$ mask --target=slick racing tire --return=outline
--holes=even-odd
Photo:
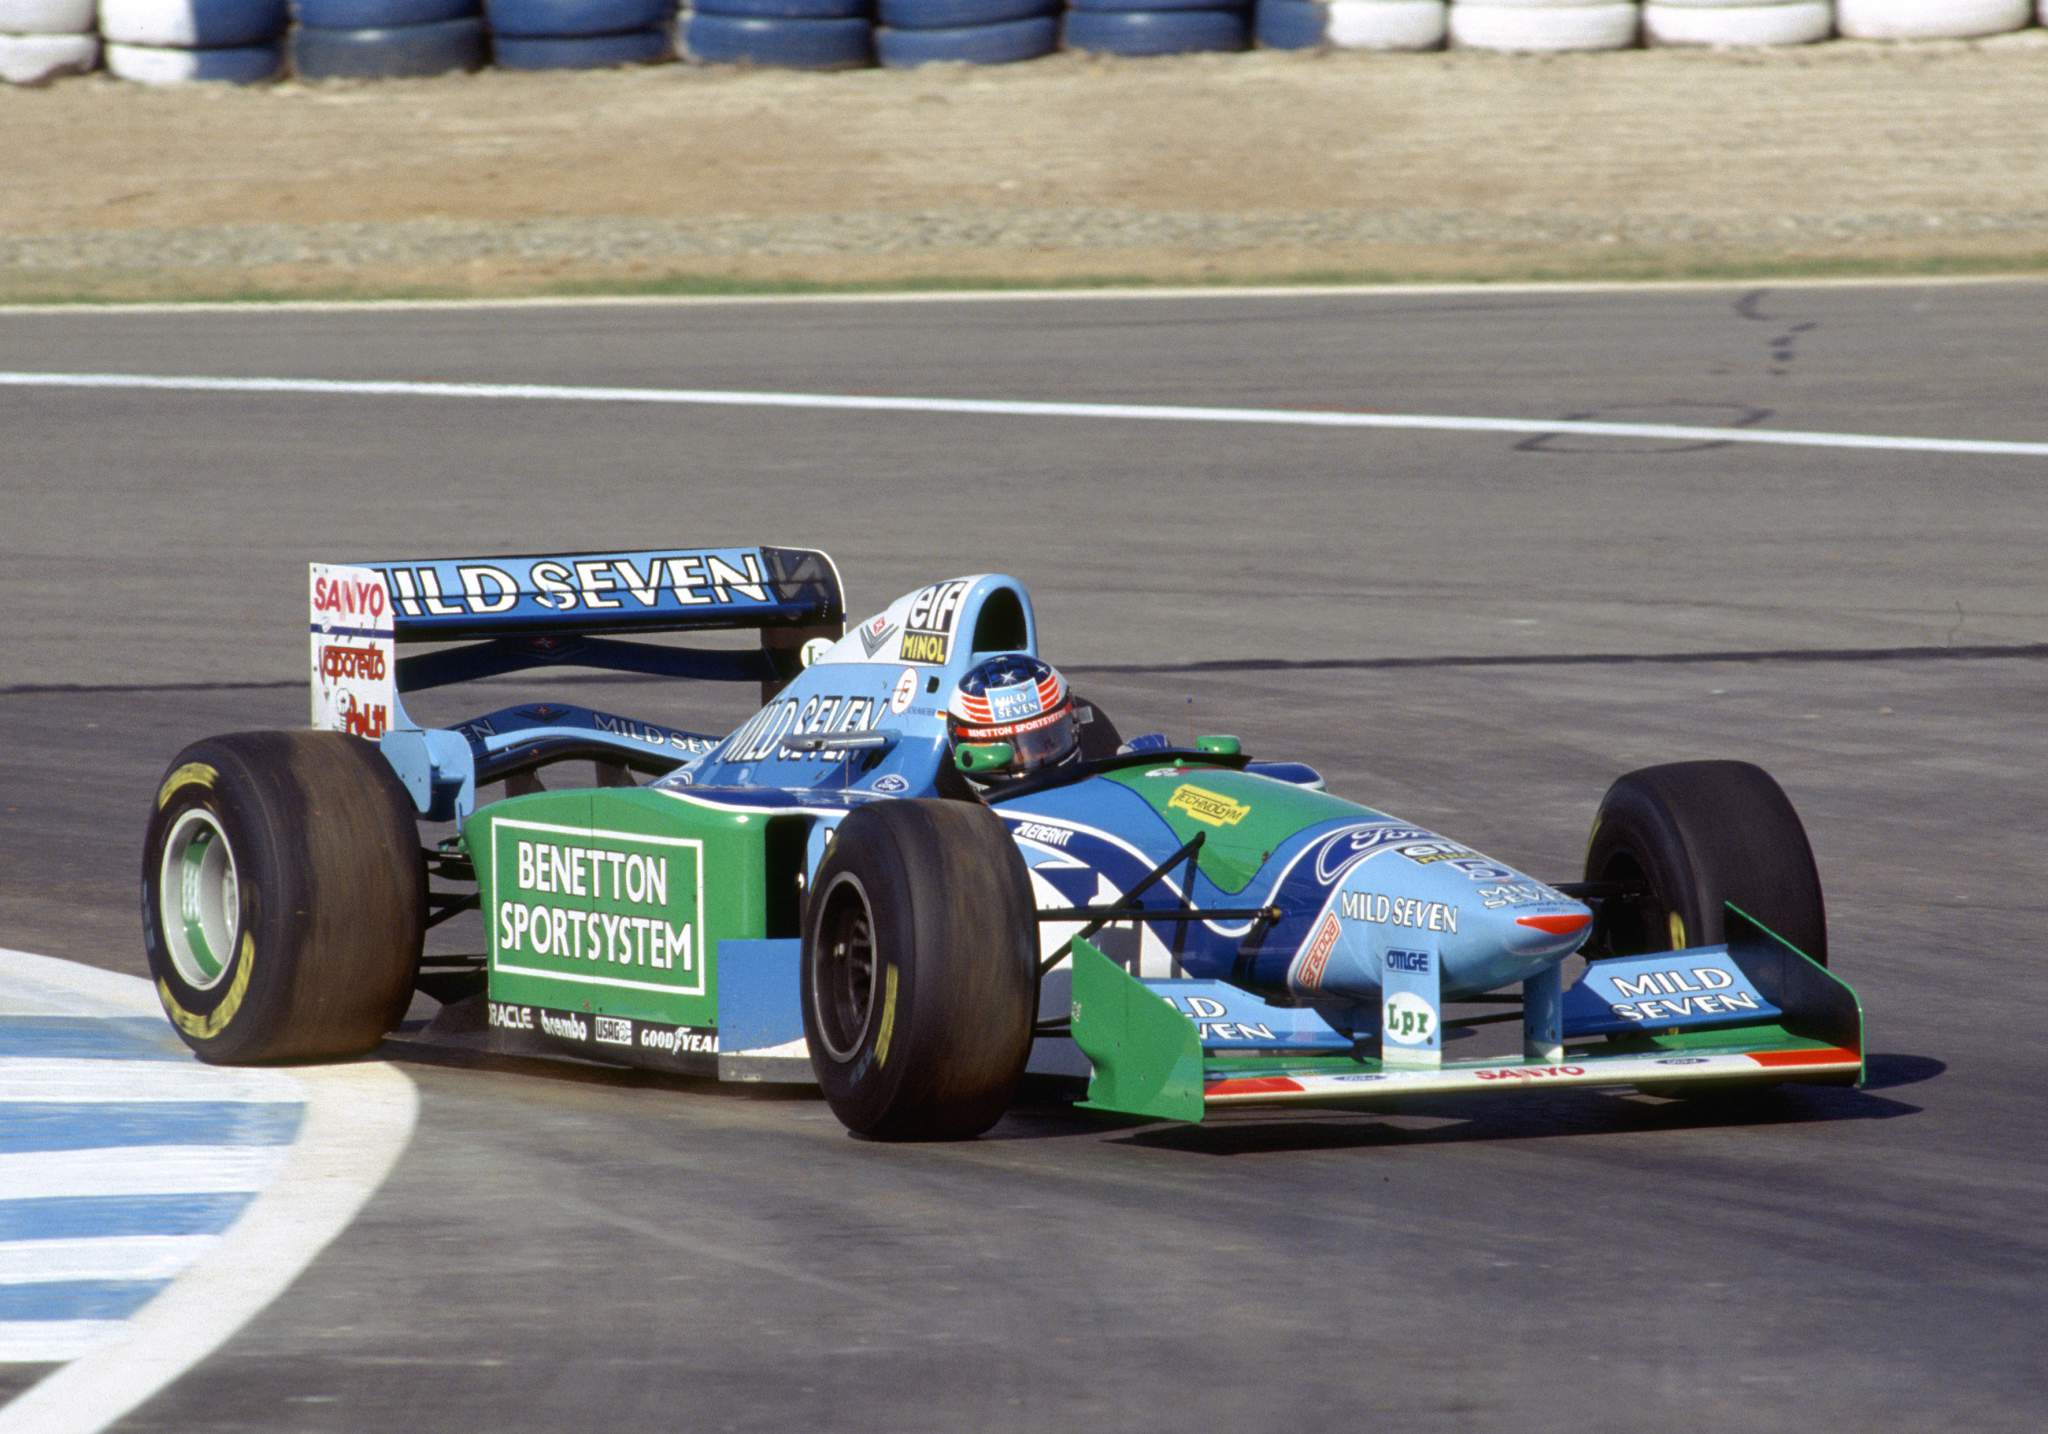
[[[1587,881],[1641,884],[1637,899],[1605,901],[1598,930],[1584,954],[1594,959],[1717,944],[1725,939],[1724,902],[1734,904],[1818,963],[1827,964],[1825,907],[1811,848],[1799,817],[1777,782],[1759,767],[1736,761],[1699,761],[1642,768],[1616,780],[1603,798],[1589,844],[1585,870]]]
[[[412,802],[375,747],[339,732],[245,732],[205,739],[175,757],[158,791],[144,841],[142,911],[148,965],[169,1018],[200,1059],[224,1065],[349,1057],[370,1051],[402,1017],[411,996],[423,940],[426,880]]]
[[[804,1027],[815,1073],[834,1113],[854,1134],[880,1140],[970,1139],[992,1126],[1008,1107],[1030,1051],[1037,993],[1035,908],[1023,862],[999,819],[983,807],[935,800],[901,800],[861,805],[842,822],[811,886],[805,909],[801,958]]]

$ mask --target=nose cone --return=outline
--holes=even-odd
[[[1589,908],[1578,902],[1566,901],[1547,907],[1540,911],[1516,915],[1503,933],[1506,944],[1519,954],[1560,959],[1576,951],[1590,933],[1594,915]]]
[[[1581,946],[1592,929],[1593,913],[1582,903],[1558,896],[1546,901],[1483,911],[1460,932],[1455,962],[1446,952],[1446,976],[1453,995],[1491,990],[1524,980],[1566,958]]]

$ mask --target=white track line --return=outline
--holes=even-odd
[[[127,1322],[116,1320],[63,1320],[59,1321],[0,1321],[0,1352],[9,1362],[30,1363],[53,1363],[77,1359],[101,1347],[120,1334]],[[0,1409],[0,1428],[14,1428],[5,1409]]]
[[[287,1288],[322,1249],[344,1230],[389,1173],[410,1139],[417,1113],[417,1090],[403,1074],[386,1064],[294,1068],[290,1078],[302,1086],[307,1109],[297,1142],[285,1150],[275,1179],[216,1244],[169,1287],[116,1329],[47,1328],[43,1357],[72,1360],[0,1410],[0,1434],[97,1434],[209,1355]],[[158,1008],[149,983],[25,953],[0,950],[0,984],[72,990],[116,1014],[138,1014]],[[36,1330],[19,1325],[7,1331],[12,1350],[31,1348]],[[213,1071],[214,1076],[268,1073]]]
[[[254,1192],[269,1184],[283,1163],[287,1147],[247,1145],[146,1145],[0,1154],[0,1199],[71,1198],[168,1194],[208,1194]]]
[[[13,1241],[0,1243],[0,1283],[19,1283],[33,1281],[129,1281],[173,1278],[218,1242],[218,1235],[163,1236],[159,1235]]]
[[[293,1075],[265,1069],[211,1067],[173,1059],[128,1061],[95,1059],[0,1057],[0,1098],[13,1101],[79,1103],[295,1101],[304,1097]],[[0,950],[0,959],[12,954]]]
[[[1085,403],[680,389],[628,388],[525,384],[449,383],[0,371],[0,387],[303,395],[702,406],[1016,417],[1536,435],[1562,434],[1671,441],[2048,458],[2048,442],[2021,442],[1631,423],[1318,410]]]
[[[324,300],[93,302],[0,305],[0,316],[145,315],[207,313],[329,313],[547,309],[668,308],[829,305],[937,305],[967,303],[1070,303],[1155,301],[1581,295],[1886,288],[1937,288],[2043,283],[2040,272],[2018,271],[2004,274],[1860,276],[1654,280],[1491,282],[1435,282],[1364,284],[929,290],[782,294],[573,295],[483,298]]]

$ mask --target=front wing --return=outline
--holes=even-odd
[[[1297,1047],[1235,1052],[1160,990],[1169,984],[1134,979],[1085,940],[1074,943],[1073,1034],[1093,1066],[1086,1107],[1193,1122],[1226,1107],[1252,1105],[1367,1107],[1413,1096],[1572,1086],[1654,1089],[1810,1082],[1861,1084],[1864,1052],[1861,1005],[1851,987],[1731,905],[1726,945],[1664,954],[1663,963],[1712,962],[1740,974],[1760,996],[1761,1019],[1744,1022],[1723,1017],[1702,1027],[1612,1030],[1613,1021],[1590,1017],[1588,1000],[1562,1001],[1555,971],[1525,984],[1523,1056],[1445,1062],[1382,1044],[1379,1031],[1358,1038],[1349,1052],[1330,1053],[1329,1031]],[[1241,1036],[1242,1014],[1238,1021],[1224,1030]]]

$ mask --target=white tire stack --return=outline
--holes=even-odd
[[[1623,49],[1637,45],[1639,30],[1639,5],[1631,0],[1466,0],[1453,0],[1448,11],[1449,42],[1455,47],[1525,53]]]
[[[288,22],[285,0],[99,0],[99,27],[105,42],[106,69],[119,79],[160,86],[196,82],[256,83],[276,78],[283,69],[283,40]]]
[[[1805,44],[1827,39],[1834,31],[1834,0],[1646,0],[1643,9],[1643,33],[1646,46],[1760,47]]]
[[[1396,51],[1434,50],[1444,45],[1447,33],[1446,0],[1330,0],[1325,40],[1333,48]]]
[[[94,32],[95,10],[93,0],[0,0],[0,82],[26,85],[43,83],[62,75],[88,72],[98,64],[100,50],[99,38]]]
[[[1920,40],[1973,38],[2023,29],[2034,22],[2034,5],[2028,0],[1837,0],[1837,28],[1844,37],[1871,40]]]

